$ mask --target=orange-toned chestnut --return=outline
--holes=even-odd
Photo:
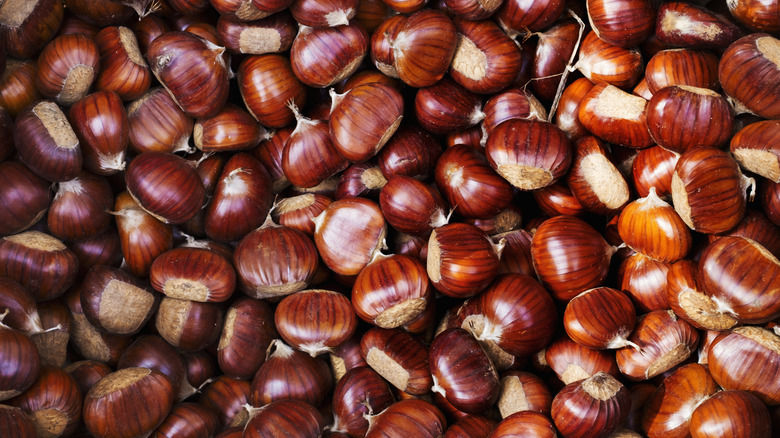
[[[652,34],[655,26],[657,7],[653,1],[647,0],[587,0],[587,7],[588,20],[596,34],[605,42],[626,48],[637,46]]]
[[[489,438],[509,438],[517,436],[531,436],[539,438],[554,438],[558,436],[554,425],[548,415],[530,411],[520,411],[506,417],[486,436]]]
[[[636,321],[635,309],[629,297],[621,291],[607,287],[598,287],[584,292],[571,299],[567,304],[563,318],[564,329],[570,338],[576,342],[589,348],[599,349],[610,348],[620,348],[630,344],[628,338],[634,328]]]
[[[122,254],[129,271],[137,277],[146,277],[150,267],[156,257],[160,254],[172,248],[174,243],[172,225],[163,223],[141,208],[129,193],[125,191],[116,196],[114,207],[116,222],[119,233]]]
[[[294,74],[288,59],[276,54],[247,56],[240,64],[237,74],[239,89],[244,102],[248,110],[262,125],[273,128],[281,128],[295,120],[294,113],[286,106],[291,99],[298,107],[302,107],[306,99],[306,88]]]
[[[633,95],[607,83],[598,83],[583,98],[579,110],[579,119],[583,126],[594,135],[608,142],[636,149],[641,149],[653,145],[653,140],[647,128],[647,100],[639,96]]]
[[[358,86],[339,96],[332,108],[328,123],[330,136],[334,146],[342,156],[351,161],[364,161],[373,157],[381,150],[397,129],[403,117],[403,97],[396,88],[382,83],[375,82]]]
[[[482,152],[466,145],[456,145],[446,149],[435,163],[434,179],[439,190],[455,211],[466,217],[473,218],[487,218],[495,215],[510,205],[512,199],[513,191],[510,183],[493,170]]]
[[[201,248],[182,247],[169,250],[157,256],[151,266],[149,275],[151,284],[154,289],[172,298],[208,302],[221,302],[227,300],[232,294],[236,286],[235,273],[229,261],[217,253]]]
[[[697,49],[724,49],[739,37],[739,28],[726,17],[699,5],[676,1],[665,3],[659,6],[656,24],[656,36],[660,42],[673,46]]]
[[[739,323],[730,310],[719,301],[706,293],[702,286],[698,264],[691,260],[685,259],[672,264],[667,273],[667,296],[670,308],[680,317],[692,324],[695,328],[710,330],[727,330]]]
[[[725,236],[709,244],[702,254],[699,266],[700,279],[704,290],[716,303],[719,311],[733,316],[740,322],[746,324],[762,324],[780,317],[780,304],[777,297],[780,292],[779,276],[780,261],[759,243],[745,237]]]
[[[683,49],[666,49],[658,52],[649,60],[645,69],[645,76],[650,93],[654,94],[666,87],[676,85],[689,86],[714,90],[718,89],[717,58],[714,54],[706,51]]]
[[[673,207],[658,197],[655,188],[651,186],[648,196],[636,200],[627,205],[620,214],[618,222],[618,231],[624,243],[632,249],[659,261],[670,263],[681,259],[686,256],[692,245],[692,237],[690,231]]]
[[[248,150],[258,145],[259,142],[267,137],[268,133],[247,111],[232,103],[228,103],[215,116],[197,120],[193,129],[193,140],[196,147],[203,152],[239,151]]]
[[[589,135],[581,138],[575,143],[573,160],[566,177],[566,181],[572,193],[581,205],[591,212],[603,215],[612,215],[624,207],[630,201],[630,190],[628,184],[616,165],[611,161],[604,144],[597,138]]]
[[[129,126],[129,146],[138,153],[155,151],[164,152],[179,152],[191,150],[189,143],[193,128],[193,119],[185,113],[162,87],[154,87],[140,98],[130,103],[127,107],[127,114]]]
[[[78,100],[70,107],[69,114],[73,129],[79,139],[83,157],[83,165],[86,170],[99,175],[109,175],[125,170],[125,154],[129,141],[129,120],[126,112],[118,95],[111,91],[97,91]]]
[[[525,2],[521,0],[509,0],[503,2],[502,5],[496,13],[495,18],[498,24],[503,28],[505,32],[511,36],[515,36],[520,33],[540,31],[547,28],[560,18],[565,9],[565,5],[561,2],[553,0],[547,0],[539,2]]]
[[[52,99],[64,106],[69,106],[86,95],[89,91],[98,73],[100,61],[97,46],[93,40],[83,34],[70,34],[60,36],[49,42],[39,56],[36,81],[37,89],[46,97]]]
[[[635,48],[627,49],[610,44],[598,38],[595,32],[591,31],[586,36],[580,45],[579,58],[575,66],[585,77],[595,84],[603,83],[613,85],[619,88],[631,88],[641,79],[643,65],[642,56],[639,50]]]
[[[671,195],[671,185],[672,177],[679,155],[656,145],[639,151],[632,165],[632,173],[633,185],[640,197],[644,197],[648,196],[651,187],[655,187],[657,196],[668,199]]]
[[[292,70],[296,77],[305,84],[317,88],[329,87],[353,74],[362,61],[368,51],[369,38],[365,30],[356,24],[343,24],[338,26],[317,28],[306,26],[301,27],[292,44],[289,57]]]
[[[308,353],[312,356],[316,356],[336,347],[351,337],[357,328],[357,318],[347,297],[337,292],[320,289],[311,289],[287,296],[280,302],[275,311],[274,319],[278,332],[287,343],[300,350]]]
[[[100,54],[100,70],[95,83],[95,89],[105,91],[113,91],[124,101],[129,101],[137,99],[144,95],[151,85],[152,79],[152,73],[143,56],[134,32],[126,26],[109,26],[100,30],[94,38]]]
[[[458,83],[471,92],[485,94],[498,92],[510,85],[520,71],[522,64],[522,53],[511,39],[493,21],[474,18],[467,18],[462,15],[454,21],[457,31],[458,42],[449,71],[450,76]],[[500,2],[483,2],[475,1],[473,5],[477,8],[496,8],[500,6]],[[447,0],[448,5],[459,1]]]
[[[776,183],[780,181],[780,152],[777,148],[776,138],[780,133],[780,121],[774,120],[767,120],[750,124],[741,129],[730,139],[730,150],[734,159],[739,163],[742,168],[760,175]]]
[[[539,353],[545,364],[551,368],[561,382],[567,385],[574,382],[589,378],[601,372],[616,376],[620,376],[613,351],[597,350],[586,347],[571,340],[565,335],[555,341]]]
[[[443,77],[450,65],[455,53],[458,39],[456,27],[452,21],[444,12],[433,9],[424,9],[413,13],[403,22],[393,42],[392,47],[394,66],[400,79],[407,85],[418,88],[432,85],[437,82]]]
[[[641,427],[649,436],[669,437],[684,436],[688,433],[691,420],[691,416],[697,407],[715,394],[719,388],[707,368],[702,365],[696,363],[684,365],[677,369],[664,380],[652,396],[648,399],[643,408]]]
[[[432,292],[425,268],[420,262],[410,257],[402,255],[393,255],[387,256],[379,255],[359,273],[353,286],[351,298],[353,307],[358,317],[368,322],[383,328],[394,328],[405,325],[420,315],[432,298]]]
[[[646,107],[647,127],[656,144],[674,152],[682,153],[694,147],[719,147],[726,143],[732,135],[733,111],[726,99],[719,94],[709,89],[685,85],[671,85],[658,90],[650,99]],[[699,120],[709,120],[703,125]]]
[[[754,395],[749,392],[728,390],[719,392],[703,402],[692,412],[689,430],[691,438],[713,438],[717,436],[748,436],[758,438],[769,438],[772,434],[772,429],[769,411],[766,406]]]
[[[34,57],[54,35],[63,20],[64,10],[64,3],[54,0],[40,0],[29,2],[22,0],[13,0],[3,5],[0,23],[0,36],[5,42],[5,48],[10,56],[22,59]]]
[[[754,33],[741,38],[730,45],[722,55],[718,67],[718,76],[724,93],[733,99],[736,105],[741,106],[763,118],[772,119],[780,117],[780,91],[774,85],[778,80],[778,60],[776,55],[780,42],[777,38],[764,33]],[[751,81],[745,81],[746,77],[750,77]]]
[[[647,311],[668,309],[670,305],[667,296],[667,275],[671,264],[658,261],[642,254],[634,252],[619,263],[617,281],[618,288],[630,296],[639,313],[649,312]]]

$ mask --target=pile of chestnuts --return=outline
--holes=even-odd
[[[713,437],[771,438],[780,428],[780,0],[0,0],[0,437],[290,437],[507,438]]]

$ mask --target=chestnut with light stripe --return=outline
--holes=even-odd
[[[621,373],[629,379],[635,381],[647,380],[667,371],[684,361],[695,352],[699,341],[699,335],[697,330],[687,322],[681,319],[670,310],[656,310],[641,316],[638,320],[634,331],[628,339],[632,343],[616,351],[616,360]]]
[[[687,436],[693,412],[702,403],[719,391],[719,387],[706,367],[697,363],[682,366],[666,377],[654,394],[644,404],[641,422],[641,427],[648,436],[671,437]]]
[[[600,285],[606,278],[609,269],[610,259],[616,250],[591,226],[583,220],[572,216],[557,216],[546,220],[538,227],[531,243],[531,252],[534,268],[543,285],[559,301],[567,301],[583,291]]]
[[[335,432],[344,432],[351,436],[364,436],[368,430],[369,424],[367,416],[384,410],[394,403],[395,399],[388,383],[370,367],[364,366],[349,370],[335,387],[332,400],[333,406],[334,422],[331,430]]]
[[[443,77],[449,68],[455,53],[457,42],[457,34],[455,26],[451,19],[443,12],[435,9],[423,9],[408,16],[401,26],[392,45],[394,65],[400,79],[409,86],[419,88],[433,85]]]
[[[672,196],[674,207],[682,219],[692,230],[710,234],[722,233],[732,228],[741,221],[746,209],[746,189],[753,181],[742,174],[737,164],[727,152],[712,148],[697,148],[683,153],[677,162],[672,179]]]
[[[466,298],[477,294],[489,286],[498,270],[499,261],[504,242],[493,243],[482,230],[473,225],[462,223],[453,223],[435,229],[431,234],[428,244],[427,269],[428,276],[436,289],[445,295],[457,298]]]
[[[275,312],[274,321],[281,337],[290,345],[313,356],[327,352],[350,338],[357,328],[357,318],[347,297],[337,292],[320,289],[312,289],[295,293],[284,298],[278,305]]]
[[[690,250],[692,245],[692,238],[690,230],[671,205],[659,198],[656,193],[655,188],[651,187],[647,196],[633,201],[621,211],[618,221],[618,233],[625,244],[632,249],[660,262],[670,263],[684,258]]]
[[[757,326],[742,326],[723,332],[714,339],[710,345],[708,356],[708,365],[714,379],[723,388],[729,390],[743,390],[751,392],[769,406],[775,406],[780,405],[780,337],[774,332]]]
[[[290,101],[300,107],[304,105],[307,93],[306,88],[294,74],[288,58],[274,54],[247,56],[240,64],[237,73],[237,79],[240,93],[247,109],[262,125],[271,128],[282,128],[295,121],[294,113],[287,106]]]
[[[435,163],[434,178],[437,187],[454,211],[468,218],[488,218],[494,216],[510,205],[513,195],[513,189],[510,183],[494,171],[489,165],[483,152],[466,145],[454,145],[443,152]]]
[[[563,177],[570,166],[573,156],[572,146],[563,131],[552,123],[531,119],[510,119],[501,123],[490,132],[485,147],[485,153],[490,166],[516,188],[528,191],[546,187]]]
[[[263,406],[277,400],[288,399],[300,400],[316,406],[320,405],[330,393],[332,386],[331,374],[327,363],[321,358],[311,356],[301,351],[295,350],[278,339],[274,339],[268,348],[267,357],[254,375],[251,381],[249,402],[253,406]]]
[[[589,348],[600,349],[617,349],[631,344],[627,339],[633,330],[636,322],[636,311],[629,297],[621,291],[607,287],[590,289],[576,296],[567,304],[563,318],[564,329],[572,340]]]

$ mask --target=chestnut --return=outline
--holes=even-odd
[[[226,48],[216,45],[201,37],[189,32],[170,31],[161,35],[150,43],[146,56],[155,76],[185,113],[194,118],[205,118],[215,116],[226,103],[229,89],[228,67],[222,55]]]
[[[707,438],[713,436],[713,430],[720,436],[748,436],[758,438],[770,438],[772,428],[769,410],[756,396],[748,392],[725,390],[717,393],[700,404],[692,413],[689,430],[691,438]]]
[[[357,327],[357,318],[347,297],[337,292],[320,289],[311,289],[290,295],[281,300],[275,311],[274,318],[277,330],[282,338],[292,346],[313,356],[326,352],[344,342],[352,336]]]
[[[600,372],[586,379],[568,384],[553,398],[551,414],[556,427],[563,436],[572,438],[583,437],[593,438],[600,437],[606,438],[616,431],[620,423],[625,420],[631,405],[631,399],[628,391],[620,382],[610,375]]]
[[[0,201],[5,206],[0,213],[0,235],[4,236],[21,232],[26,230],[32,226],[44,216],[52,199],[52,194],[49,183],[44,179],[40,177],[23,164],[15,161],[5,161],[0,164]]]
[[[368,416],[369,426],[365,438],[378,438],[388,436],[412,436],[420,438],[434,438],[442,436],[446,428],[446,420],[443,413],[434,405],[421,399],[409,399],[399,401],[377,414]]]
[[[220,375],[208,382],[202,391],[198,402],[209,408],[216,413],[220,429],[225,429],[233,427],[241,427],[242,431],[249,417],[249,413],[246,407],[249,406],[250,382],[247,380],[240,380],[229,377],[226,375]]]
[[[130,128],[128,116],[118,95],[112,91],[97,91],[78,100],[70,107],[69,114],[73,128],[80,141],[83,157],[83,165],[85,169],[95,174],[107,176],[125,170],[125,154],[129,142]]]
[[[437,82],[443,77],[450,65],[455,54],[457,41],[457,31],[453,22],[444,12],[433,9],[423,9],[409,15],[401,25],[391,47],[393,54],[394,66],[400,79],[407,85],[419,88],[432,85]]]
[[[428,351],[424,345],[411,334],[400,329],[384,329],[376,327],[368,330],[362,337],[360,341],[360,349],[366,363],[392,385],[405,393],[415,396],[423,395],[431,390],[433,384],[431,372],[429,365]]]
[[[308,403],[297,400],[277,400],[254,410],[244,430],[243,438],[259,438],[288,435],[292,433],[301,438],[318,438],[322,435],[325,424],[322,414],[313,406]]]
[[[163,297],[159,305],[155,318],[155,327],[157,331],[167,342],[183,351],[195,351],[203,349],[218,339],[223,321],[223,308],[215,303],[207,303]]]
[[[502,418],[506,418],[517,412],[536,412],[549,415],[553,396],[549,388],[542,378],[534,374],[528,372],[517,370],[509,370],[500,375],[500,392],[496,407],[497,406]]]
[[[183,158],[170,153],[158,152],[146,152],[135,157],[130,163],[125,173],[125,181],[130,194],[144,210],[162,222],[172,224],[180,224],[186,222],[195,216],[204,204],[205,198],[205,188],[195,168]]]
[[[160,221],[142,209],[129,193],[125,191],[117,195],[115,199],[114,212],[119,235],[122,255],[129,271],[137,277],[146,277],[153,260],[160,254],[172,248],[174,243],[172,226]]]
[[[541,350],[539,354],[545,365],[552,369],[560,381],[567,385],[574,382],[583,380],[601,372],[607,373],[617,377],[619,372],[614,353],[604,350],[597,350],[586,347],[571,340],[564,336],[551,343],[546,349]]]
[[[472,414],[480,413],[495,403],[499,394],[499,381],[497,372],[490,359],[477,341],[468,331],[460,328],[447,329],[435,337],[431,344],[429,352],[429,361],[433,382],[432,391],[441,394],[457,409]]]
[[[563,176],[570,166],[572,159],[571,145],[565,134],[555,125],[545,121],[513,119],[502,122],[490,132],[485,147],[485,152],[491,167],[515,187],[524,190],[533,190],[548,186]]]
[[[446,295],[458,298],[466,298],[475,295],[489,286],[498,269],[499,261],[504,243],[493,243],[483,231],[473,225],[462,223],[451,223],[438,228],[432,232],[428,241],[427,273],[435,289]]]
[[[173,406],[175,393],[172,385],[165,375],[155,370],[134,367],[121,369],[106,376],[96,383],[85,396],[83,411],[84,423],[91,434],[106,437],[126,437],[149,434],[164,421]]]
[[[162,152],[178,152],[190,150],[189,142],[193,129],[193,119],[182,110],[168,93],[161,87],[154,87],[138,99],[130,103],[127,107],[127,111],[129,138],[129,146],[138,153],[155,151]]]
[[[343,275],[357,275],[373,258],[380,250],[386,247],[385,237],[387,233],[387,225],[378,204],[365,198],[354,197],[341,199],[330,204],[321,214],[314,218],[315,227],[314,242],[324,264],[334,272]]]
[[[608,273],[610,259],[616,250],[594,229],[585,221],[576,217],[562,215],[545,220],[538,228],[531,241],[531,253],[535,270],[542,283],[557,300],[567,301],[585,290],[601,285]]]
[[[55,102],[48,100],[43,100],[27,107],[16,117],[14,133],[14,142],[21,159],[31,170],[44,179],[57,182],[70,180],[77,176],[82,167],[83,159],[79,140],[64,112]]]
[[[83,311],[89,322],[99,329],[116,335],[127,335],[137,333],[151,317],[156,310],[159,302],[159,296],[151,290],[147,284],[122,270],[105,266],[95,266],[89,270],[80,287],[80,298]]]
[[[367,416],[374,412],[381,412],[395,402],[393,394],[387,382],[376,372],[367,366],[363,366],[348,370],[339,381],[334,390],[333,397],[334,423],[330,430],[337,432],[343,432],[351,436],[363,436],[367,431],[369,424]]]
[[[368,51],[369,38],[365,30],[360,26],[353,24],[344,24],[334,27],[323,27],[317,28],[304,25],[300,29],[294,40],[290,49],[290,62],[293,73],[304,84],[317,88],[325,88],[331,86],[353,74],[362,61]],[[300,2],[305,0],[296,0]]]
[[[95,83],[96,89],[103,91],[113,91],[124,101],[130,101],[140,98],[150,87],[152,80],[152,73],[144,58],[137,41],[135,33],[126,26],[110,26],[104,28],[97,33],[94,38],[100,53],[100,69]]]
[[[149,276],[152,288],[172,298],[208,302],[219,302],[226,301],[232,294],[235,288],[236,282],[235,272],[230,262],[222,256],[207,249],[199,248],[183,247],[169,250],[156,257],[150,268]]]
[[[37,301],[44,301],[56,298],[64,293],[75,282],[78,271],[78,258],[62,241],[50,235],[37,231],[28,231],[21,233],[4,237],[0,241],[0,275],[8,277],[25,286]]]
[[[38,58],[38,63],[36,83],[38,89],[45,97],[53,99],[58,103],[64,106],[69,106],[83,97],[88,93],[98,73],[100,60],[99,59],[98,47],[93,40],[83,34],[66,34],[56,38],[46,45]]]
[[[10,404],[24,409],[29,415],[39,436],[53,438],[69,436],[77,430],[82,420],[82,413],[83,395],[76,380],[59,367],[44,364],[41,368],[37,380],[24,393],[11,400]]]
[[[270,343],[265,360],[254,375],[251,381],[249,401],[252,406],[263,406],[278,400],[286,399],[303,401],[316,406],[320,405],[329,394],[332,387],[331,375],[327,364],[322,358],[314,357],[290,347],[276,338]]]
[[[4,325],[0,325],[0,358],[4,365],[0,371],[0,401],[10,399],[23,393],[36,382],[41,368],[40,356],[37,348],[27,335],[21,332]]]

